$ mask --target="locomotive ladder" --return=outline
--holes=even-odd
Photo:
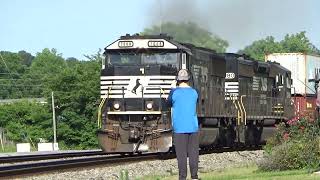
[[[102,122],[101,117],[102,113],[102,109],[105,103],[105,101],[107,101],[110,89],[110,87],[108,87],[108,90],[106,94],[105,93],[106,97],[104,98],[102,98],[102,100],[99,105],[98,112],[98,128],[101,128],[102,126]]]
[[[237,131],[237,139],[239,143],[245,138],[241,138],[241,135],[247,124],[246,114],[246,110],[243,103],[243,97],[246,97],[246,95],[241,95],[239,100],[235,98],[233,99],[233,103],[237,111],[236,125]]]
[[[246,111],[243,103],[243,97],[246,97],[246,95],[241,95],[240,98],[240,100],[233,98],[233,103],[237,111],[237,119],[236,117],[237,121],[237,126],[239,126],[243,124],[246,125],[247,123]]]

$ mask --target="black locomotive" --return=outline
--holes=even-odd
[[[171,113],[166,101],[171,89],[176,87],[175,77],[179,69],[188,69],[191,74],[191,84],[199,93],[197,109],[200,131],[200,148],[231,147],[237,145],[253,146],[261,144],[274,130],[276,124],[291,117],[293,113],[290,96],[291,72],[276,63],[255,61],[244,55],[233,54],[229,53],[219,54],[212,50],[195,46],[191,44],[180,43],[165,35],[150,36],[127,35],[122,37],[105,48],[105,59],[102,64],[101,79],[101,103],[99,107],[99,126],[98,137],[100,145],[105,152],[114,152],[127,153],[151,151],[156,152],[168,152],[172,146]]]

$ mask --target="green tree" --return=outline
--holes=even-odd
[[[246,54],[250,56],[255,59],[259,60],[264,61],[264,57],[266,53],[267,54],[275,52],[283,52],[283,49],[280,43],[275,41],[274,37],[270,36],[267,37],[267,38],[260,40],[255,41],[250,45],[244,48],[244,50],[240,50],[238,53],[242,54]]]
[[[22,63],[27,66],[29,67],[31,65],[32,61],[35,57],[29,53],[23,50],[21,51],[19,51],[18,54],[22,59],[23,61]]]
[[[28,67],[24,64],[24,61],[22,57],[17,53],[10,52],[6,51],[1,51],[0,54],[0,97],[1,99],[14,98],[21,98],[22,94],[21,90],[23,89],[23,84],[20,83],[24,80],[22,80],[22,75],[26,72]]]
[[[27,67],[23,58],[18,53],[6,53],[4,57],[15,61],[8,62],[7,66],[19,73],[15,76],[17,84],[23,85],[24,90],[20,90],[13,89],[14,85],[11,81],[6,81],[11,88],[3,89],[1,96],[5,93],[5,98],[14,95],[19,98],[15,93],[20,91],[24,95],[44,97],[49,100],[47,105],[31,104],[27,102],[14,104],[0,105],[0,127],[4,127],[7,130],[8,138],[16,142],[38,142],[39,138],[44,138],[52,142],[52,123],[51,92],[54,90],[57,122],[57,138],[61,148],[65,148],[80,149],[97,148],[96,126],[97,108],[97,104],[100,94],[100,71],[102,56],[99,50],[97,54],[85,56],[89,59],[85,61],[80,61],[75,58],[69,58],[66,60],[54,49],[44,49],[40,54],[39,52],[31,62],[30,68],[23,71],[17,71],[18,67]],[[2,66],[3,71],[8,72],[7,67]],[[25,52],[23,57],[29,57]],[[7,74],[1,74],[6,76],[10,78]]]
[[[250,45],[239,51],[238,53],[244,53],[250,56],[255,59],[263,61],[264,59],[265,54],[274,53],[280,53],[284,52],[288,53],[293,52],[298,52],[310,54],[320,54],[320,52],[310,41],[306,36],[305,32],[304,31],[299,33],[293,34],[287,34],[284,38],[284,39],[279,42],[275,41],[274,37],[270,36],[264,39],[255,41]]]
[[[81,149],[90,148],[97,148],[96,126],[97,102],[99,98],[99,92],[100,64],[99,59],[94,58],[88,61],[77,61],[73,60],[72,63],[68,62],[68,67],[58,74],[54,76],[46,82],[46,94],[50,94],[50,91],[54,91],[55,97],[56,111],[58,122],[58,139],[70,148],[77,148]]]
[[[33,60],[29,70],[26,74],[25,72],[23,79],[25,80],[25,84],[27,84],[29,88],[29,94],[31,94],[34,96],[38,97],[49,96],[50,92],[52,91],[47,88],[52,81],[52,80],[56,78],[54,77],[60,74],[67,66],[67,65],[63,57],[54,49],[49,50],[51,49],[45,48],[47,49],[43,49],[41,53],[37,53],[36,57]],[[49,94],[44,94],[44,92],[46,92]]]
[[[306,32],[305,31],[298,33],[289,35],[288,33],[283,40],[280,43],[282,47],[284,52],[299,52],[313,54],[320,54],[320,52],[310,41],[306,36]]]
[[[48,110],[48,106],[34,102],[21,101],[23,102],[19,102],[0,106],[0,127],[4,127],[6,129],[8,138],[16,142],[29,142],[34,143],[39,142],[39,138],[43,138],[49,141],[52,140],[52,115]]]
[[[200,27],[196,24],[191,22],[185,23],[184,22],[180,23],[166,22],[167,23],[163,23],[161,27],[159,26],[154,26],[150,28],[146,28],[142,33],[142,34],[147,35],[153,35],[162,33],[166,33],[171,36],[177,41],[185,43],[190,43],[200,47],[204,47],[216,50],[218,52],[225,52],[227,47],[228,47],[228,42],[206,30]]]
[[[46,78],[53,75],[58,74],[63,71],[64,68],[66,68],[66,63],[64,59],[61,55],[57,53],[56,49],[51,49],[45,48],[41,53],[37,53],[37,54],[31,65],[30,72],[33,75],[38,78]]]
[[[0,51],[0,73],[1,78],[19,78],[19,74],[21,74],[25,72],[27,68],[28,67],[24,64],[23,60],[18,53],[16,53],[5,51]]]

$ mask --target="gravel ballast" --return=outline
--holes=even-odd
[[[127,171],[131,180],[142,176],[151,175],[170,175],[178,173],[177,164],[177,159],[171,159],[167,160],[154,160],[131,163],[108,166],[93,167],[89,167],[85,169],[75,169],[45,174],[34,176],[25,177],[25,179],[40,180],[73,179],[79,179],[102,180],[116,180],[120,178],[120,171]],[[256,151],[249,151],[229,152],[208,154],[204,155],[200,155],[199,170],[201,172],[207,172],[226,168],[231,167],[243,166],[254,163],[261,159],[263,156],[263,150],[258,150]]]

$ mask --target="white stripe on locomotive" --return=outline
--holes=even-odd
[[[142,96],[146,98],[161,98],[159,97],[166,98],[170,92],[170,90],[174,85],[175,76],[101,76],[101,98],[106,98],[108,93],[108,98],[141,98]],[[142,87],[143,89],[143,96],[142,93]]]
[[[225,100],[237,99],[239,94],[239,82],[225,82]]]

